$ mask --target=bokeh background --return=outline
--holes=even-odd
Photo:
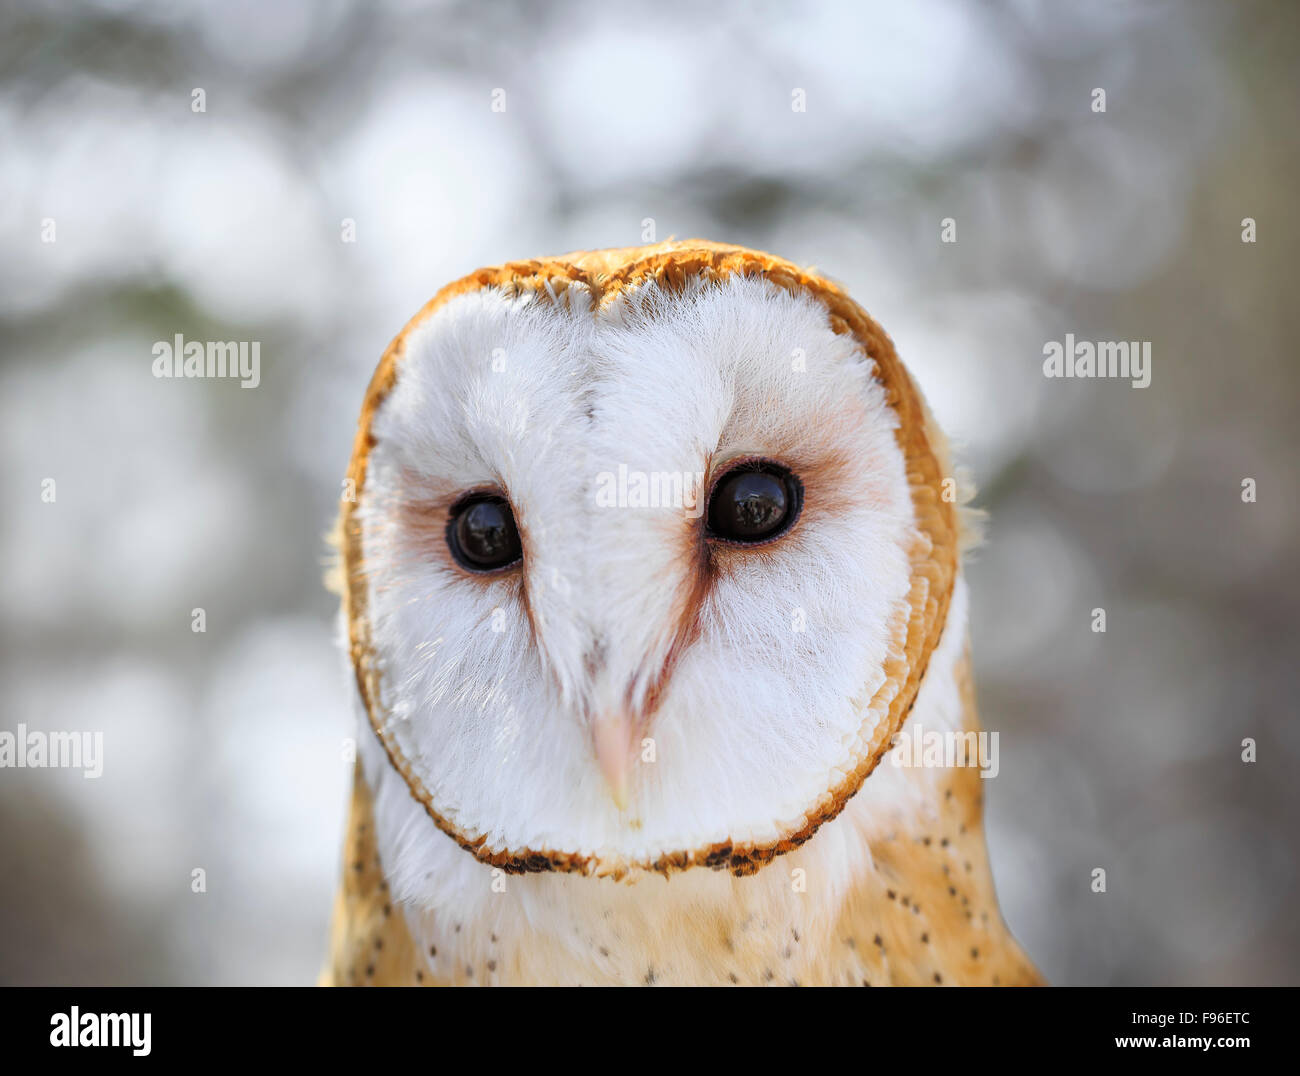
[[[611,4],[328,2],[16,2],[0,11],[0,445],[5,508],[0,533],[0,729],[103,730],[106,772],[98,781],[67,771],[0,769],[0,983],[310,983],[323,957],[350,771],[340,745],[352,732],[321,569],[362,391],[386,342],[441,284],[486,263],[599,246],[697,235],[773,250],[839,278],[887,329],[974,470],[991,523],[971,569],[976,665],[984,722],[1001,733],[1001,774],[988,788],[990,845],[1007,919],[1053,982],[1079,984],[1300,982],[1297,882],[1297,462],[1300,7],[1290,3],[653,3],[622,14]],[[1071,331],[1082,339],[1152,341],[1152,386],[1044,380],[1041,347]],[[174,337],[262,341],[262,385],[153,379],[152,343]],[[1108,870],[1108,892],[1091,892],[1093,868]],[[1095,607],[1107,609],[1108,632],[1090,631]],[[193,869],[207,871],[207,893],[190,892]],[[940,242],[942,219],[956,221],[957,243]],[[1257,762],[1240,760],[1244,737],[1258,741]],[[1258,482],[1258,502],[1242,503],[1244,477]],[[1244,217],[1257,220],[1257,243],[1242,243]],[[42,503],[43,479],[57,480],[57,502]]]

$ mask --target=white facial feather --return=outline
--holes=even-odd
[[[757,278],[736,277],[669,295],[646,283],[594,314],[586,289],[574,286],[558,298],[480,290],[454,297],[409,336],[396,383],[372,423],[376,441],[359,510],[369,582],[368,607],[388,729],[442,815],[493,850],[543,849],[631,865],[724,842],[770,842],[789,832],[859,756],[867,700],[882,680],[894,619],[908,594],[913,512],[893,413],[852,337],[834,333],[820,304]],[[772,458],[806,474],[807,500],[795,529],[770,547],[728,552],[693,611],[693,514],[681,507],[601,507],[597,495],[602,472],[712,474],[729,459],[750,454]],[[524,595],[508,576],[470,578],[440,553],[445,518],[435,508],[457,492],[490,486],[507,492],[525,538]],[[396,897],[423,904],[431,897],[430,857],[459,856],[456,873],[485,869],[440,833],[399,779],[378,783],[377,812]],[[685,613],[696,619],[645,729],[656,759],[634,767],[627,810],[616,808],[593,755],[591,721],[605,709],[643,700],[662,669]]]
[[[671,969],[677,982],[724,982],[726,963],[699,941],[731,923],[735,941],[757,965],[778,965],[793,930],[802,937],[807,950],[838,949],[843,943],[834,933],[841,901],[874,870],[869,844],[910,822],[923,831],[937,820],[945,769],[896,767],[887,756],[834,822],[819,829],[808,842],[749,878],[699,868],[670,876],[641,875],[631,885],[569,874],[545,873],[506,877],[469,855],[439,831],[390,765],[358,702],[365,778],[373,793],[380,850],[394,898],[402,904],[418,949],[438,968],[485,967],[490,954],[510,954],[520,978],[561,984],[645,982],[644,954],[653,950],[661,974]],[[968,596],[965,582],[957,579],[947,623],[913,707],[912,723],[940,733],[969,727],[954,674],[966,641]],[[802,892],[791,883],[798,871],[809,881]],[[779,922],[780,930],[742,929],[751,920],[756,928]]]

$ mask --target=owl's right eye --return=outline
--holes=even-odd
[[[756,545],[771,541],[788,531],[799,515],[803,496],[803,485],[792,472],[774,461],[755,459],[744,462],[719,477],[711,492],[707,511],[708,531],[710,536],[735,545]]]
[[[447,542],[454,558],[462,567],[475,572],[495,571],[511,565],[522,559],[522,547],[518,529],[509,504],[504,498],[496,495],[478,495],[466,499],[454,508],[447,528]]]

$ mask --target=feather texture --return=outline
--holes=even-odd
[[[833,283],[766,254],[697,241],[579,254],[481,271],[442,290],[389,347],[364,403],[340,526],[346,644],[356,682],[362,747],[327,981],[426,983],[1024,983],[1036,977],[1001,922],[983,847],[980,774],[970,766],[897,766],[885,755],[904,724],[955,736],[978,729],[965,645],[966,597],[958,565],[967,488],[936,425],[884,332]],[[805,508],[789,533],[767,548],[732,548],[709,543],[697,512],[682,504],[602,506],[593,490],[614,470],[707,477],[751,456],[777,460],[801,477]],[[444,536],[455,499],[478,488],[508,496],[524,541],[523,568],[491,577],[468,576],[449,557]],[[608,797],[591,751],[593,721],[619,707],[634,714],[646,737],[626,806]]]

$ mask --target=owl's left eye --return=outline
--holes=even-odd
[[[454,558],[463,567],[471,571],[482,572],[504,568],[522,559],[522,548],[519,533],[509,504],[502,496],[482,495],[468,498],[454,509],[447,529],[447,541]]]

